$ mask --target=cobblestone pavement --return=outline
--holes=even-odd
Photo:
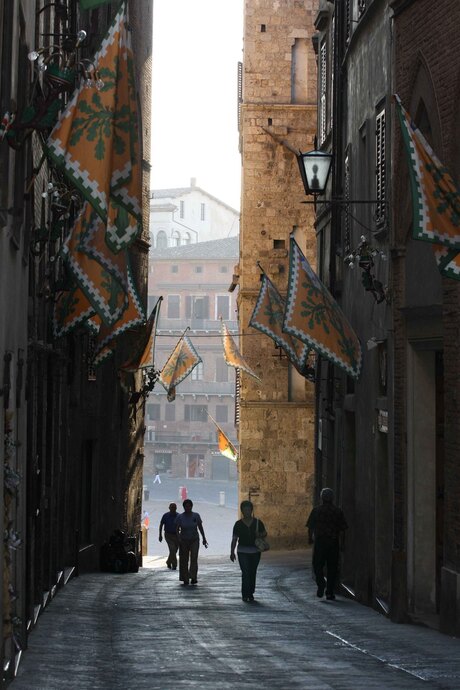
[[[137,689],[162,690],[189,688],[200,690],[253,690],[266,687],[271,690],[312,689],[368,690],[373,689],[460,688],[460,641],[419,626],[394,624],[372,610],[340,596],[335,602],[317,599],[309,565],[310,553],[298,552],[264,553],[259,571],[255,603],[249,604],[240,600],[240,569],[225,557],[200,557],[199,585],[195,587],[179,585],[177,573],[166,569],[163,560],[153,560],[137,574],[119,575],[96,573],[71,580],[45,610],[29,639],[29,648],[24,654],[11,690],[133,690]]]

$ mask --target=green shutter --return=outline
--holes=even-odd
[[[100,6],[105,4],[109,4],[112,0],[80,0],[80,6],[82,10],[86,10],[93,9]]]

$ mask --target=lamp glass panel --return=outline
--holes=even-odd
[[[313,194],[317,193],[322,194],[325,190],[325,189],[331,163],[331,155],[321,152],[314,151],[302,154],[302,159],[309,190]]]

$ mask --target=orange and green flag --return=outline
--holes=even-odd
[[[177,385],[185,379],[202,360],[198,354],[189,338],[184,334],[178,342],[173,352],[170,356],[163,368],[160,374],[159,380],[167,392],[167,397],[169,402],[173,402],[175,398],[175,390]]]
[[[109,326],[103,323],[97,314],[88,321],[88,326],[93,332],[97,331],[94,365],[98,366],[113,353],[114,345],[114,340],[127,331],[135,328],[141,325],[145,322],[145,314],[144,309],[136,288],[132,272],[128,263],[127,269],[128,283],[128,304],[121,316],[113,325]]]
[[[433,243],[433,248],[438,267],[442,275],[455,279],[460,281],[460,192],[451,175],[438,158],[421,132],[415,125],[407,111],[403,108],[400,98],[395,94],[396,109],[400,122],[404,145],[408,159],[413,209],[413,238]]]
[[[222,429],[218,428],[217,432],[218,434],[218,444],[219,452],[226,457],[236,462],[238,458],[238,454],[236,449],[231,442]]]
[[[104,226],[100,218],[90,205],[86,203],[62,249],[62,254],[73,277],[96,313],[100,316],[102,323],[111,326],[120,318],[128,303],[127,255],[125,250],[115,255],[107,245],[104,238]]]
[[[403,107],[398,96],[395,96],[396,108],[400,121],[404,144],[408,157],[413,206],[413,235],[414,239],[424,240],[446,246],[460,251],[460,193],[450,174],[437,157],[421,132],[415,125]]]
[[[140,143],[134,64],[127,12],[127,1],[121,3],[110,28],[94,58],[88,66],[96,88],[88,88],[83,80],[59,118],[47,141],[47,150],[51,158],[95,210],[105,225],[105,236],[107,244],[115,253],[127,247],[139,234],[141,227],[141,166]]]
[[[360,375],[362,356],[360,341],[337,303],[315,273],[292,236],[290,242],[290,258],[288,291],[283,326],[284,332],[297,338],[314,350],[340,367],[356,380]]]
[[[222,331],[223,353],[224,358],[227,365],[243,371],[260,381],[259,377],[251,368],[247,363],[239,351],[234,340],[222,319]]]
[[[156,332],[162,298],[160,297],[154,307],[147,322],[142,326],[133,349],[128,360],[119,368],[126,372],[133,372],[140,369],[152,367],[154,364],[154,352]]]
[[[283,350],[291,362],[302,375],[307,375],[307,361],[310,348],[300,340],[283,331],[283,322],[285,310],[285,301],[275,286],[265,273],[263,273],[258,297],[250,320],[249,325],[265,334],[274,340],[275,344]]]
[[[235,447],[229,439],[225,433],[220,427],[212,416],[208,412],[208,417],[211,419],[215,426],[217,431],[217,440],[219,452],[226,457],[236,462],[238,458],[238,453]]]

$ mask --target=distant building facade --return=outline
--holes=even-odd
[[[234,420],[235,406],[235,370],[227,366],[224,360],[220,332],[221,316],[231,331],[237,331],[236,296],[228,291],[238,256],[238,236],[173,247],[152,249],[149,268],[149,306],[153,306],[160,294],[163,298],[155,349],[155,362],[158,369],[163,366],[185,329],[189,326],[188,334],[203,361],[177,388],[176,400],[171,403],[167,401],[166,392],[158,382],[149,397],[146,408],[145,463],[146,473],[167,473],[175,477],[221,479],[235,479],[237,475],[236,464],[219,453],[216,442],[216,428],[208,415],[212,416],[230,439],[236,444]]]
[[[155,190],[151,192],[150,207],[150,228],[152,249],[164,249],[168,247],[182,246],[225,237],[236,237],[239,233],[239,212],[210,194],[196,185],[196,180],[192,177],[190,187]]]

